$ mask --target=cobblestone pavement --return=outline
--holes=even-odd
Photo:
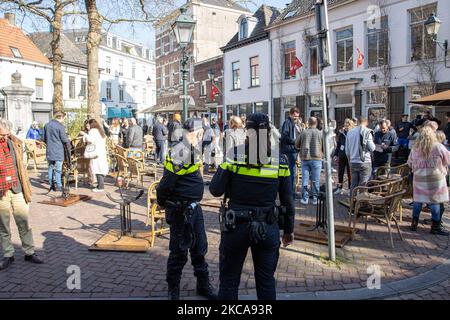
[[[389,300],[450,300],[450,279],[437,285],[432,286],[425,289],[395,297],[389,298]]]
[[[108,200],[105,194],[92,194],[93,200],[66,208],[45,205],[38,202],[47,198],[44,171],[31,177],[34,195],[30,216],[37,252],[45,258],[46,263],[42,265],[32,265],[24,262],[16,227],[12,221],[13,239],[16,246],[15,262],[9,269],[0,272],[0,298],[166,298],[165,270],[168,253],[168,236],[157,238],[155,246],[147,254],[112,252],[92,252],[87,249],[108,230],[120,227],[118,208]],[[362,223],[358,224],[359,231],[354,239],[341,249],[337,249],[337,264],[327,262],[327,247],[297,240],[294,245],[282,250],[276,274],[278,294],[344,290],[365,288],[369,275],[367,271],[370,265],[380,266],[382,283],[389,283],[414,277],[442,264],[450,258],[449,237],[436,236],[429,234],[429,226],[420,224],[417,232],[411,232],[409,228],[411,212],[405,204],[404,219],[400,227],[406,240],[402,241],[394,230],[395,249],[391,249],[387,227],[374,220],[369,220],[367,233]],[[218,251],[220,236],[216,208],[204,207],[205,220],[209,245],[207,258],[214,285],[218,286]],[[414,293],[391,298],[396,299],[425,298],[449,299],[449,280],[436,286]],[[240,284],[240,295],[256,295],[252,263],[250,253],[245,263]],[[145,229],[146,209],[146,196],[132,206],[133,229]],[[183,297],[195,298],[195,280],[191,265],[187,264],[183,274],[181,286]],[[68,290],[66,283],[68,277],[67,268],[72,265],[79,266],[81,271],[81,290]],[[313,220],[316,208],[297,205],[297,221]],[[340,199],[335,199],[336,224],[346,225],[347,221],[344,208],[336,203]],[[107,178],[107,190],[114,193],[113,178]],[[82,186],[75,193],[91,195],[91,191]],[[429,213],[423,213],[421,218],[429,218]],[[444,220],[448,228],[448,220]],[[205,197],[211,196],[206,192]]]

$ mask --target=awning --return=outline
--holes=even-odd
[[[132,114],[131,110],[127,108],[122,108],[121,111],[121,118],[131,118],[133,117]]]
[[[107,110],[107,118],[121,118],[121,110],[120,108],[110,107]]]
[[[418,104],[423,105],[444,106],[450,106],[450,90],[446,90],[448,91],[445,91],[428,96],[415,100],[410,101],[410,103]]]
[[[180,102],[177,103],[165,106],[156,106],[149,112],[156,113],[165,113],[178,112],[182,112],[183,110],[183,104]],[[195,105],[188,105],[188,111],[194,111],[207,112],[208,110],[207,108]]]
[[[110,107],[107,110],[107,117],[108,119],[115,118],[130,118],[132,117],[132,113],[130,109],[126,108]]]

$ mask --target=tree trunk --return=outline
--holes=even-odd
[[[101,110],[99,90],[99,78],[98,55],[99,46],[101,42],[102,18],[99,14],[97,7],[96,0],[85,0],[86,11],[87,11],[89,27],[87,45],[88,79],[88,114],[90,118],[95,118],[98,122],[101,118]]]
[[[51,24],[52,30],[52,38],[51,45],[52,53],[53,75],[53,96],[52,100],[53,104],[53,112],[62,111],[63,107],[63,79],[61,66],[63,57],[63,54],[60,45],[60,41],[62,25],[63,8],[61,6],[61,0],[55,0],[55,6],[54,19]]]

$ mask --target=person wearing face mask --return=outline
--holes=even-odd
[[[380,130],[375,133],[374,137],[375,149],[373,153],[373,173],[375,174],[378,168],[384,166],[390,165],[391,156],[393,152],[397,151],[398,147],[396,134],[391,131],[389,127],[389,122],[386,120],[382,120],[379,124]]]
[[[165,208],[166,220],[170,227],[169,257],[167,263],[167,273],[166,278],[168,285],[168,296],[170,300],[180,300],[180,283],[182,271],[188,259],[189,251],[197,282],[197,294],[211,300],[215,300],[214,288],[210,285],[208,266],[205,257],[208,246],[202,210],[200,203],[203,197],[204,189],[204,184],[201,172],[201,149],[203,134],[202,119],[190,118],[183,123],[183,139],[171,147],[164,163],[164,174],[156,190],[157,194],[157,202],[160,207]]]
[[[14,247],[11,240],[10,221],[11,212],[14,217],[25,254],[25,261],[38,264],[44,263],[35,253],[32,232],[28,222],[29,210],[29,205],[31,202],[31,186],[23,160],[22,156],[23,144],[21,140],[11,134],[12,125],[8,120],[0,118],[0,242],[4,258],[0,262],[0,271],[8,268],[14,261]]]

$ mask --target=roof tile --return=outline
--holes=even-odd
[[[27,60],[44,64],[50,64],[50,61],[48,59],[38,48],[25,34],[21,29],[17,27],[12,25],[5,19],[0,19],[0,57],[15,58],[11,50],[11,47],[15,47],[19,50],[22,56],[23,60]]]

